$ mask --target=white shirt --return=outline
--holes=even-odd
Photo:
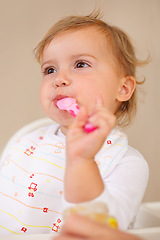
[[[47,233],[59,231],[62,221],[62,217],[63,209],[71,205],[63,199],[63,183],[65,167],[65,137],[59,130],[59,125],[55,124],[37,130],[28,134],[17,141],[11,148],[6,155],[5,159],[0,170],[0,234],[6,234],[13,233],[17,234],[28,233]],[[114,128],[111,133],[107,138],[101,149],[94,158],[98,166],[105,185],[105,190],[95,201],[100,201],[105,202],[109,210],[109,214],[113,216],[117,219],[120,229],[126,230],[134,220],[145,191],[148,179],[148,165],[140,153],[134,149],[128,146],[128,142],[125,134]]]

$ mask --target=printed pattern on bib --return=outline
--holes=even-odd
[[[63,182],[65,166],[65,140],[55,136],[55,140],[48,137],[46,132],[44,129],[40,129],[33,134],[30,134],[18,141],[11,149],[6,157],[0,172],[0,220],[0,233],[5,234],[13,233],[17,234],[28,233],[39,233],[58,232],[62,221],[62,205],[61,201],[63,193]]]
[[[11,148],[6,156],[0,171],[0,234],[17,234],[50,233],[56,233],[59,231],[62,224],[62,212],[63,206],[62,202],[63,192],[63,187],[65,167],[65,139],[55,135],[55,130],[53,126],[47,126],[49,127],[42,128],[19,139]],[[127,149],[127,140],[124,134],[117,130],[113,130],[106,140],[103,146],[96,156],[95,160],[99,168],[102,178],[113,171],[120,158],[123,156]]]

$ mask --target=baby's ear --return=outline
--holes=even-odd
[[[121,102],[126,101],[130,99],[135,89],[136,85],[136,81],[134,77],[132,76],[127,76],[122,79],[121,80],[121,84],[117,98],[117,100]]]

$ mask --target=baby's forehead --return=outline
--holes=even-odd
[[[47,46],[51,43],[65,40],[63,41],[70,39],[72,42],[72,39],[75,39],[75,41],[73,45],[73,47],[81,41],[84,41],[84,45],[85,44],[85,40],[87,44],[91,43],[89,44],[97,43],[98,41],[98,45],[96,44],[96,47],[100,48],[102,46],[105,52],[105,50],[111,51],[112,45],[111,43],[110,45],[110,41],[106,33],[98,27],[96,25],[92,25],[90,26],[84,26],[73,28],[73,27],[71,28],[62,30],[54,35],[53,36],[48,43],[46,43]]]
[[[88,49],[88,51],[92,49],[92,50],[105,52],[109,52],[111,49],[111,47],[104,32],[100,31],[98,27],[94,26],[85,26],[77,28],[72,28],[62,31],[61,31],[54,35],[48,44],[46,44],[45,49],[47,49],[51,44],[54,48],[59,47],[61,48],[59,49],[66,48],[64,49],[71,47],[70,50],[75,50],[79,49],[79,51],[83,51]]]

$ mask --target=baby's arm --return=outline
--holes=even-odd
[[[65,199],[69,202],[75,203],[93,200],[93,199],[97,197],[102,193],[104,189],[104,185],[97,165],[94,159],[96,154],[101,148],[107,136],[115,125],[115,116],[104,108],[101,99],[97,99],[94,111],[89,119],[86,109],[81,107],[80,111],[72,126],[68,131],[67,138],[67,157],[65,177],[64,185],[65,191]],[[84,130],[84,126],[88,120],[97,128],[93,131],[87,134]]]
[[[140,153],[133,149],[130,146],[128,150],[119,162],[114,169],[110,175],[107,171],[103,176],[104,190],[101,195],[93,200],[97,202],[102,202],[106,204],[108,208],[110,216],[114,216],[118,223],[119,229],[126,230],[130,224],[134,221],[145,191],[148,180],[149,172],[148,165]],[[65,209],[73,205],[64,200],[64,207]]]

